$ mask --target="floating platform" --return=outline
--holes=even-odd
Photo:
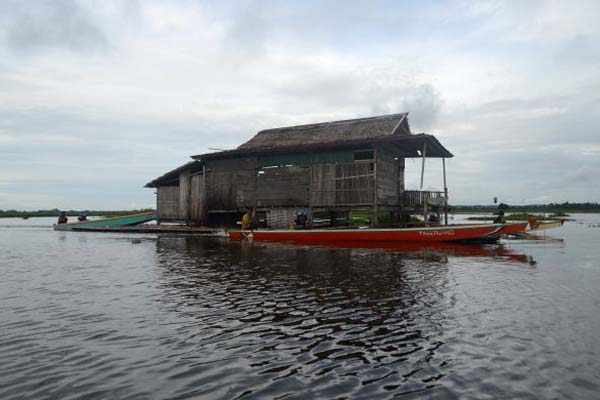
[[[139,225],[154,220],[155,218],[154,212],[146,212],[144,213],[132,214],[94,220],[87,220],[70,223],[60,223],[53,226],[54,230],[62,231],[79,230],[87,230],[100,227],[105,228],[112,228]]]
[[[54,230],[63,231],[94,232],[140,233],[174,233],[197,234],[213,234],[218,232],[219,230],[212,228],[198,226],[176,225],[155,225],[143,224],[155,219],[154,211],[144,213],[134,214],[94,220],[89,220],[65,224],[58,224],[54,225]]]
[[[215,234],[222,231],[222,229],[217,229],[205,227],[179,226],[169,225],[140,225],[136,226],[121,226],[103,227],[99,226],[95,227],[87,227],[83,226],[79,227],[72,227],[69,231],[88,232],[104,232],[127,233],[167,233],[190,234]]]

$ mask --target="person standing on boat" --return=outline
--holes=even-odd
[[[242,230],[252,230],[255,228],[254,217],[254,213],[252,209],[248,208],[245,214],[243,215],[242,220]]]
[[[68,221],[68,217],[67,219],[66,213],[65,211],[61,211],[59,216],[58,219],[58,224],[66,224]]]
[[[504,211],[502,210],[501,210],[498,212],[498,216],[493,220],[493,223],[504,224],[508,221],[504,215]]]

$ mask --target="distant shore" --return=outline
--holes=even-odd
[[[505,213],[554,214],[561,217],[561,214],[582,213],[600,213],[600,203],[565,203],[560,204],[551,203],[549,204],[516,206],[503,204],[495,205],[451,205],[451,213],[458,214],[475,214],[496,213],[502,209]]]
[[[568,203],[556,204],[555,203],[538,205],[510,206],[504,204],[494,205],[451,205],[449,213],[454,214],[486,214],[491,216],[474,217],[473,219],[493,219],[492,214],[497,214],[498,210],[503,210],[509,219],[528,219],[524,216],[529,215],[543,216],[547,219],[554,218],[558,219],[573,213],[600,213],[600,203]],[[145,212],[156,211],[153,209],[136,209],[132,210],[64,210],[69,217],[76,217],[83,214],[87,216],[112,217]],[[0,218],[24,218],[57,217],[62,210],[56,209],[49,210],[26,211],[12,210],[0,210]]]

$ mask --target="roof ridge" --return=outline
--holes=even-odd
[[[294,125],[275,128],[271,128],[262,130],[256,134],[266,134],[287,129],[309,128],[326,125],[342,123],[363,121],[379,119],[392,119],[392,118],[405,116],[409,113],[404,112],[402,113],[390,114],[377,116],[358,118],[353,119],[339,120],[307,124]]]

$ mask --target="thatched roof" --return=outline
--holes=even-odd
[[[427,157],[452,157],[451,153],[432,135],[421,134],[415,135],[411,133],[407,118],[408,112],[390,115],[296,126],[264,130],[259,132],[251,139],[236,149],[192,156],[193,159],[202,160],[280,154],[339,149],[349,149],[370,146],[379,143],[387,143],[395,147],[403,157],[419,157],[424,144],[427,143]]]
[[[408,113],[396,114],[374,117],[346,120],[269,129],[258,132],[253,138],[238,147],[239,150],[275,149],[282,147],[301,146],[331,143],[339,143],[376,138],[392,135],[411,135],[407,117]]]
[[[388,135],[367,139],[359,139],[340,142],[317,143],[302,145],[292,145],[269,148],[237,149],[210,153],[192,156],[194,159],[203,161],[207,160],[222,159],[257,156],[267,156],[279,154],[290,154],[302,152],[315,152],[331,150],[354,149],[362,149],[379,144],[385,144],[396,150],[399,156],[410,158],[422,156],[421,151],[426,143],[427,144],[426,157],[433,158],[450,158],[454,156],[432,135],[424,134],[413,134],[409,135]]]

